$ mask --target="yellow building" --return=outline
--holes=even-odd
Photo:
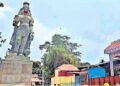
[[[54,73],[51,77],[51,86],[75,86],[79,84],[79,74],[76,73],[79,73],[79,69],[73,65],[69,64],[64,64],[55,69],[55,75]]]

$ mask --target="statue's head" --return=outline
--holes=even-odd
[[[30,4],[28,2],[24,2],[23,5],[24,6],[20,9],[19,14],[20,15],[26,15],[31,16],[31,13],[29,7]]]
[[[26,14],[26,16],[29,12],[29,3],[28,2],[24,2],[23,4],[24,14]]]

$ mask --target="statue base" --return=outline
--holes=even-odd
[[[31,86],[31,84],[28,84],[21,83],[17,84],[0,84],[0,86]]]
[[[6,57],[5,55],[5,60],[15,60],[26,61],[30,61],[30,57],[22,55],[16,55],[12,53],[7,54],[9,53],[7,53]]]
[[[32,70],[32,61],[31,63],[30,58],[23,56],[17,56],[10,54],[11,55],[6,55],[5,59],[3,60],[1,60],[0,65],[0,86],[31,86],[31,82]]]

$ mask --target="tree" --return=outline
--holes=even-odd
[[[83,62],[85,63],[80,63],[80,66],[86,67],[85,66],[89,67],[91,64],[88,62]]]
[[[81,52],[77,51],[77,47],[78,48],[82,45],[68,41],[70,40],[70,37],[66,36],[63,36],[59,34],[55,34],[52,38],[52,42],[47,41],[42,45],[40,45],[40,50],[46,49],[46,52],[49,52],[50,47],[56,47],[60,45],[64,47],[67,51],[67,52],[71,54],[75,57],[80,57],[81,56]]]
[[[115,75],[120,75],[120,66],[118,65],[114,67]]]
[[[43,61],[44,59],[45,74],[46,72],[45,76],[45,80],[49,81],[47,82],[50,83],[50,80],[51,76],[54,72],[55,68],[63,64],[72,64],[76,66],[79,66],[80,64],[81,51],[80,53],[77,49],[82,45],[68,41],[70,40],[70,37],[66,36],[63,36],[59,34],[56,34],[52,37],[52,41],[51,42],[47,41],[43,44],[39,46],[40,50],[45,50],[46,52],[44,54],[44,58]]]
[[[41,62],[39,61],[33,61],[32,74],[38,74],[38,75],[41,80],[42,73],[42,69]]]
[[[0,31],[0,47],[2,47],[2,44],[5,43],[6,39],[3,39],[1,35],[2,33]]]
[[[0,3],[0,7],[4,7],[4,5],[1,1]]]

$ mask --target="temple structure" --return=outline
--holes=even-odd
[[[120,58],[120,39],[118,40],[117,40],[111,43],[104,51],[104,53],[109,55],[110,63],[110,68],[111,76],[114,76],[114,69],[113,64],[114,58]]]

